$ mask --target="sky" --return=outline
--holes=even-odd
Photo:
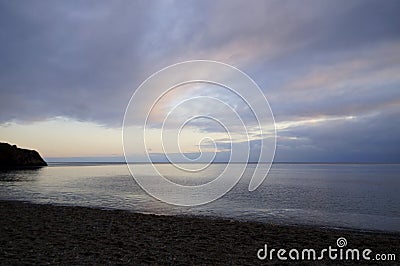
[[[38,150],[48,161],[63,158],[116,160],[123,155],[122,140],[122,127],[125,110],[133,93],[150,75],[172,64],[184,61],[201,59],[218,61],[237,67],[252,78],[259,86],[273,111],[277,135],[275,161],[316,162],[400,162],[400,2],[396,0],[274,1],[83,1],[0,1],[0,141]],[[216,147],[204,140],[200,146],[204,151],[215,150],[220,158],[225,158],[231,147],[223,141],[227,134],[217,124],[200,120],[186,128],[181,144],[182,152],[190,154],[199,152],[199,142],[208,135],[217,140]],[[157,107],[160,112],[184,96],[214,95],[240,111],[245,105],[228,92],[211,85],[194,86],[181,88]],[[162,151],[157,146],[157,134],[150,138],[149,152],[158,159]],[[255,148],[261,137],[245,141],[238,135],[234,142]],[[211,108],[207,104],[191,105],[200,113]],[[243,108],[244,121],[250,122],[252,118]],[[217,109],[221,117],[228,118],[230,113]],[[137,150],[137,159],[143,158],[145,151]]]

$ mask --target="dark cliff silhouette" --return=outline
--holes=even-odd
[[[15,145],[11,145],[7,143],[0,143],[0,169],[11,169],[30,168],[34,168],[38,167],[47,166],[47,164],[39,154],[38,151],[19,148]]]

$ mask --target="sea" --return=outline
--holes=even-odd
[[[83,206],[105,209],[116,209],[161,215],[175,215],[204,216],[246,221],[255,221],[275,224],[311,226],[368,231],[400,232],[400,164],[306,164],[274,163],[262,184],[255,191],[249,192],[248,187],[252,171],[256,165],[248,164],[247,169],[236,186],[222,197],[210,203],[193,207],[183,207],[171,205],[160,201],[147,194],[135,181],[131,175],[126,164],[112,163],[50,163],[47,168],[6,171],[0,171],[0,200],[14,200],[45,204]],[[174,182],[187,184],[187,179],[194,183],[212,180],[228,165],[225,164],[212,164],[200,173],[194,175],[188,172],[178,172],[174,166],[169,164],[156,165]],[[135,164],[135,175],[147,175],[150,164]],[[239,169],[240,165],[230,165]]]

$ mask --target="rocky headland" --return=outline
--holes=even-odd
[[[7,143],[0,143],[0,169],[11,169],[34,168],[38,167],[47,166],[47,164],[40,155],[37,151],[33,150],[19,148],[15,145],[11,145]]]

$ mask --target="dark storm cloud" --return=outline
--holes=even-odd
[[[346,125],[335,122],[288,128],[278,134],[278,158],[297,157],[299,153],[310,154],[310,158],[326,151],[326,137],[321,133],[329,129],[336,143],[357,145],[361,151],[352,155],[367,159],[363,151],[384,155],[386,150],[392,157],[397,155],[392,149],[399,139],[399,124],[390,123],[399,115],[400,94],[398,74],[400,70],[400,1],[392,1],[176,1],[0,1],[0,123],[15,121],[22,123],[63,116],[83,121],[90,121],[112,127],[120,127],[127,102],[134,89],[151,74],[165,66],[184,60],[197,59],[219,60],[239,67],[258,83],[268,98],[278,123],[318,117],[355,116],[358,120],[344,120]],[[356,128],[370,136],[382,130],[380,147],[370,139],[355,137]],[[337,158],[339,153],[323,153],[328,158]],[[302,135],[295,141],[287,136]],[[354,130],[344,134],[349,125]],[[372,124],[374,131],[368,131]]]
[[[307,161],[364,162],[400,162],[400,151],[398,148],[400,145],[400,127],[398,126],[400,122],[400,108],[393,108],[382,113],[360,118],[339,120],[299,126],[286,131],[281,131],[279,137],[276,155],[276,161],[289,161],[296,160]]]
[[[18,2],[2,1],[0,23],[1,61],[0,65],[1,117],[2,122],[13,119],[20,121],[38,120],[55,116],[66,116],[81,120],[93,120],[100,123],[119,124],[126,99],[129,95],[131,87],[137,85],[136,77],[140,77],[140,67],[145,43],[146,27],[154,22],[148,13],[152,8],[148,4],[128,2],[66,1],[42,1],[38,2],[22,1]]]

